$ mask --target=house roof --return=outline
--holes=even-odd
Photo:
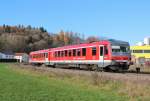
[[[6,51],[4,52],[3,53],[3,54],[8,55],[14,55],[14,53],[10,51]]]
[[[4,53],[0,52],[1,55],[4,55]]]
[[[15,56],[21,56],[27,53],[15,53]]]

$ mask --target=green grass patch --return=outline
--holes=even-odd
[[[37,73],[33,71],[31,72],[27,70],[23,70],[15,68],[11,67],[10,68],[10,64],[0,64],[0,101],[127,101],[130,99],[125,95],[119,95],[117,92],[118,86],[121,84],[117,83],[114,83],[110,84],[111,86],[106,87],[108,86],[101,87],[103,88],[91,86],[88,82],[81,80],[76,80],[73,78],[66,77],[64,76],[62,80],[58,77],[54,76],[43,75],[42,73]],[[109,82],[105,82],[106,84],[107,85],[107,83],[111,83]]]

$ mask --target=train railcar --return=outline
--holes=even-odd
[[[31,52],[30,51],[29,58],[29,63],[34,64],[41,65],[42,64],[46,64],[49,60],[48,59],[48,55],[49,49],[44,49],[46,50],[42,50]]]
[[[75,45],[68,46],[56,48],[51,49],[49,52],[49,64],[52,65],[62,64],[66,64],[70,66],[80,67],[85,66],[89,68],[109,69],[114,70],[125,70],[129,68],[129,63],[131,55],[130,56],[129,47],[129,43],[121,41],[113,40],[109,40],[111,41],[102,41],[90,43]]]
[[[93,69],[101,69],[117,71],[120,70],[127,70],[129,67],[129,62],[131,58],[130,52],[129,49],[129,44],[130,43],[121,41],[113,40],[106,40],[97,42],[81,44],[76,45],[64,46],[65,47],[52,48],[48,50],[48,61],[44,63],[47,63],[45,64],[55,66],[58,65],[67,65],[70,67],[79,67],[77,68],[87,67]]]

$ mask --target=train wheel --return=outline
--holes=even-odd
[[[111,66],[109,67],[112,72],[118,72],[119,71],[119,67],[117,66]]]
[[[50,66],[53,68],[56,68],[56,65],[54,64]]]
[[[96,66],[96,69],[95,70],[99,72],[100,71],[101,72],[105,70],[101,67]]]

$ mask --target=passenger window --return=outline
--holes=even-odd
[[[80,49],[77,49],[77,56],[80,56],[81,54],[81,53]]]
[[[60,57],[60,51],[58,51],[58,57]]]
[[[65,56],[67,56],[68,52],[69,51],[65,50]]]
[[[82,56],[86,56],[86,48],[82,48]]]
[[[76,49],[73,49],[73,56],[76,56]]]
[[[57,52],[55,52],[55,57],[57,57]]]
[[[108,47],[106,45],[104,49],[105,49],[105,55],[108,55]]]
[[[144,53],[150,53],[150,50],[144,50]]]
[[[69,55],[71,58],[71,53],[72,53],[70,49],[69,51]]]
[[[104,46],[100,47],[100,56],[103,56],[103,47]]]
[[[133,50],[133,53],[143,53],[143,50]]]
[[[93,47],[92,50],[92,56],[95,56],[96,54],[96,47]]]

